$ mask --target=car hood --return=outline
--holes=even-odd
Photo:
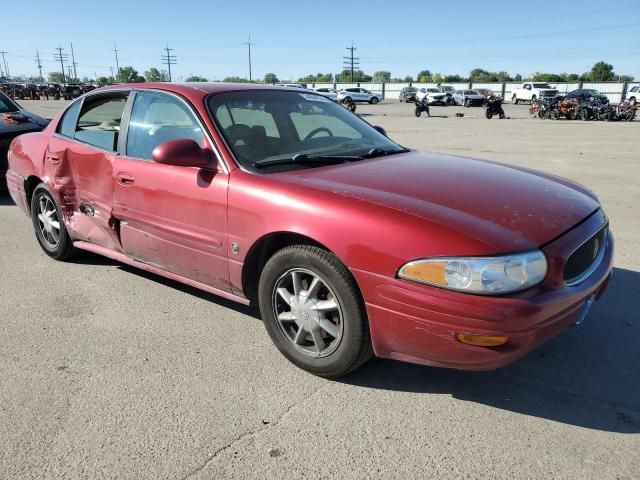
[[[22,110],[21,111],[0,114],[0,135],[9,133],[13,133],[17,134],[42,130],[50,121],[32,113]]]
[[[429,154],[418,152],[400,154],[347,164],[294,171],[276,175],[304,186],[369,202],[392,209],[380,215],[412,215],[476,239],[494,253],[504,253],[540,247],[572,228],[599,208],[598,200],[589,190],[566,179],[503,164],[442,154]]]

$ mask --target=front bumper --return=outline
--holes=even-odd
[[[577,321],[589,297],[599,298],[606,288],[612,271],[614,243],[613,236],[608,232],[606,251],[597,269],[579,285],[567,287],[562,280],[563,261],[573,250],[603,226],[603,214],[594,214],[587,221],[543,248],[549,260],[549,272],[544,282],[536,287],[510,295],[498,296],[471,295],[423,285],[358,270],[353,272],[365,298],[374,350],[376,356],[421,364],[467,370],[490,370],[510,364],[531,350],[557,335]],[[454,337],[459,333],[509,336],[509,342],[499,347],[479,347],[461,343]]]

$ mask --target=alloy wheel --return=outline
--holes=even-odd
[[[273,290],[273,301],[274,313],[279,326],[285,337],[296,350],[310,357],[317,358],[326,357],[335,351],[338,347],[342,338],[344,326],[342,309],[334,293],[328,284],[317,274],[306,269],[296,268],[288,271],[276,281]]]
[[[45,195],[41,195],[38,201],[38,208],[37,219],[41,237],[51,249],[55,249],[58,245],[60,241],[60,220],[58,217],[57,209],[49,197]]]

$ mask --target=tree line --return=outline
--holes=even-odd
[[[447,83],[472,82],[479,83],[504,82],[519,82],[525,80],[547,82],[567,82],[586,81],[595,82],[618,81],[634,81],[634,76],[615,74],[613,65],[600,61],[595,63],[591,70],[582,74],[572,73],[556,73],[534,72],[524,79],[519,73],[513,76],[505,71],[493,72],[480,68],[473,69],[466,77],[455,74],[449,74],[433,73],[427,69],[419,71],[415,77],[410,75],[401,78],[393,77],[389,71],[377,71],[370,75],[361,70],[350,71],[346,70],[336,74],[328,73],[319,73],[301,77],[296,81],[303,83],[360,82],[388,83],[392,82]],[[170,81],[167,71],[152,67],[141,75],[131,66],[120,68],[115,77],[108,76],[97,77],[96,82],[102,85],[118,83],[162,82]],[[265,74],[262,80],[264,84],[275,84],[281,81],[275,73],[270,72]],[[49,81],[55,83],[63,83],[63,74],[59,72],[51,72],[49,76]],[[250,81],[246,78],[235,76],[224,77],[223,82],[246,83]],[[188,82],[207,82],[207,78],[197,75],[191,75],[184,80]],[[82,81],[87,83],[92,81],[85,77]],[[79,82],[78,78],[71,81]]]

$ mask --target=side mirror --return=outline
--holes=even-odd
[[[385,129],[383,127],[379,126],[373,126],[373,128],[386,137],[387,137],[387,133]]]
[[[199,146],[194,140],[186,139],[178,139],[165,142],[155,147],[152,152],[152,160],[161,164],[189,167],[213,167],[213,159],[215,158],[212,152]]]

